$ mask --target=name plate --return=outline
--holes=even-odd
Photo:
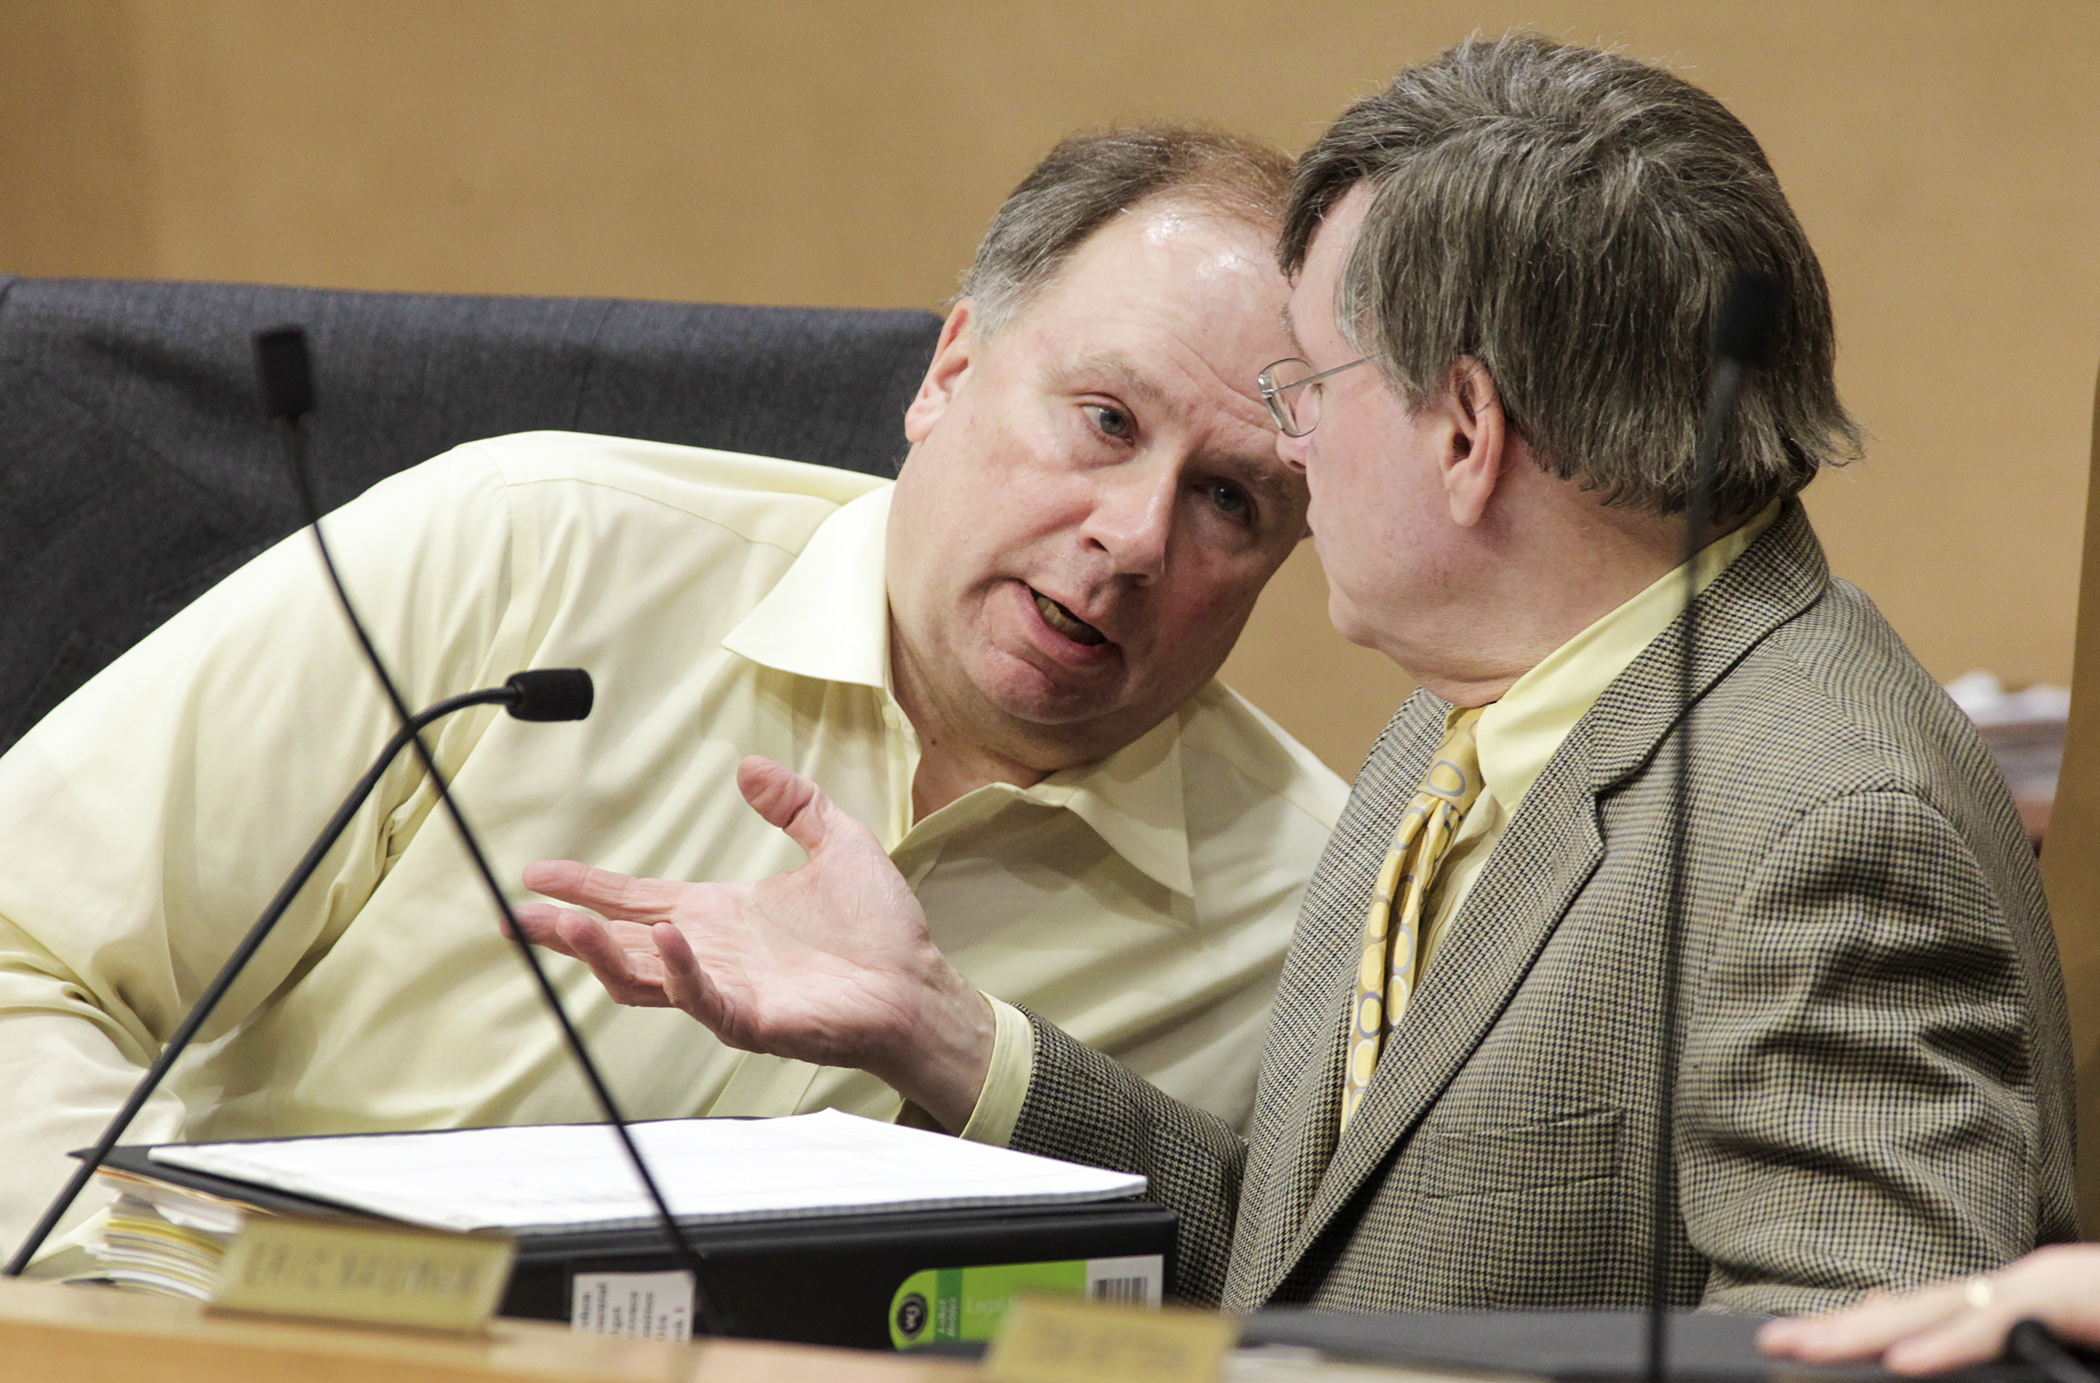
[[[385,1225],[348,1224],[251,1214],[244,1220],[221,1265],[211,1304],[226,1309],[377,1324],[460,1330],[483,1326],[493,1313],[508,1277],[515,1246],[508,1236],[448,1233]]]
[[[1226,1355],[1238,1339],[1239,1321],[1223,1314],[1172,1309],[1151,1310],[1064,1298],[1024,1297],[1013,1302],[986,1356],[982,1374],[989,1383],[1215,1383]]]

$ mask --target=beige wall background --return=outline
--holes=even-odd
[[[2014,683],[2068,680],[2090,408],[2100,323],[2100,4],[1815,0],[1709,3],[1626,0],[1306,0],[1271,2],[843,0],[0,0],[0,272],[256,280],[381,289],[609,295],[796,304],[939,306],[1003,192],[1063,130],[1133,117],[1208,118],[1300,148],[1350,99],[1471,31],[1526,27],[1666,63],[1719,94],[1758,132],[1822,255],[1837,299],[1843,390],[1873,439],[1866,462],[1816,483],[1808,502],[1839,572],[1866,587],[1938,677],[1987,666]],[[1347,774],[1408,685],[1398,672],[1326,628],[1323,582],[1308,548],[1278,578],[1226,674]]]

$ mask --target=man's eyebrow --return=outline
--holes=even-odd
[[[1052,372],[1053,383],[1066,385],[1083,376],[1109,376],[1116,391],[1151,405],[1164,408],[1170,403],[1165,393],[1125,358],[1116,354],[1093,354],[1055,367]]]
[[[1302,352],[1303,348],[1296,331],[1288,303],[1286,303],[1279,312],[1279,321],[1295,352]]]

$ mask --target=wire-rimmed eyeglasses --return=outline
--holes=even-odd
[[[1258,390],[1278,428],[1284,435],[1295,438],[1305,436],[1316,428],[1321,418],[1322,381],[1374,358],[1369,354],[1323,371],[1314,372],[1310,363],[1300,358],[1287,358],[1271,364],[1257,375]]]

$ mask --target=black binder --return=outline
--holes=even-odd
[[[687,1222],[688,1238],[705,1257],[711,1276],[705,1286],[742,1337],[881,1350],[894,1349],[890,1317],[893,1298],[905,1279],[921,1271],[1003,1264],[1161,1255],[1167,1295],[1174,1293],[1176,1215],[1165,1205],[1135,1199],[1081,1204],[818,1216],[739,1223]],[[650,1273],[676,1270],[680,1264],[655,1228],[520,1234],[514,1271],[499,1310],[504,1316],[570,1322],[572,1285],[578,1273]],[[107,1167],[282,1213],[326,1218],[371,1216],[314,1199],[151,1160],[145,1144],[115,1148]]]

